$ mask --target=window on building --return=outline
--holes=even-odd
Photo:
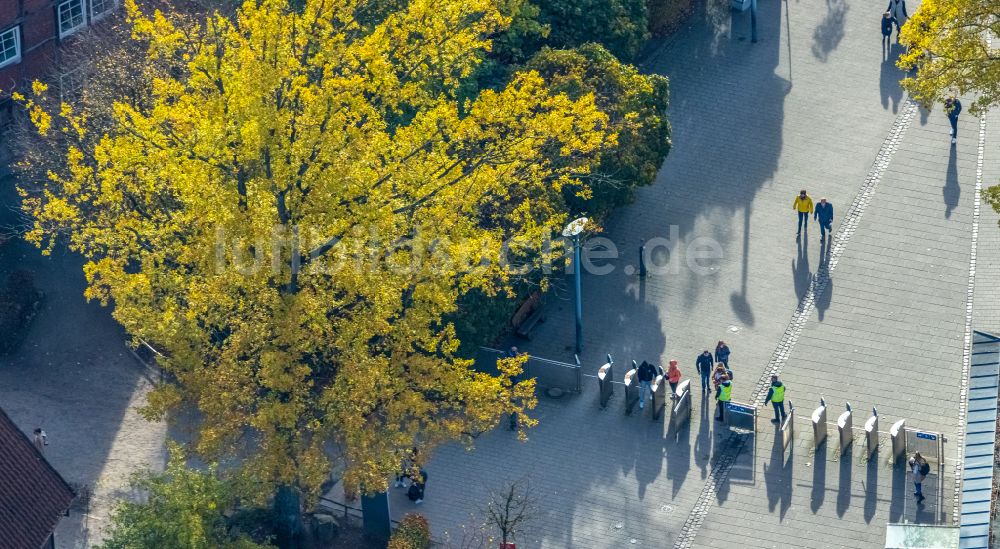
[[[16,26],[0,33],[0,67],[15,63],[21,60],[20,47],[20,34],[19,27]]]
[[[84,0],[66,0],[58,5],[58,14],[59,34],[60,38],[70,35],[82,27],[86,25],[86,20],[84,8]]]
[[[109,14],[118,6],[119,2],[118,0],[90,0],[91,12],[91,20],[95,21]]]

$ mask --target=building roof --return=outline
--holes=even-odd
[[[969,379],[968,406],[966,426],[964,461],[962,474],[960,547],[964,549],[987,549],[990,545],[990,528],[994,480],[996,429],[998,406],[998,390],[1000,386],[1000,338],[986,333],[974,331]]]
[[[17,427],[4,411],[0,408],[0,539],[5,547],[39,548],[45,543],[74,498],[73,490],[35,447],[31,440]]]

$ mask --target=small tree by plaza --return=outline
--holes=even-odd
[[[506,482],[499,488],[490,493],[490,499],[483,511],[483,514],[487,527],[496,531],[502,547],[507,547],[507,543],[513,543],[529,524],[538,516],[539,507],[528,479],[521,479],[516,481]]]

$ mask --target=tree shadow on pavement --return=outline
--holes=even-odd
[[[786,459],[781,430],[776,430],[773,442],[770,462],[764,464],[764,473],[768,503],[768,510],[773,513],[776,507],[779,509],[779,520],[783,520],[792,502],[794,451],[794,439],[790,445]]]
[[[826,0],[827,13],[820,25],[815,28],[813,35],[812,53],[819,60],[826,62],[831,52],[835,50],[844,36],[844,25],[848,7],[845,0]]]
[[[953,210],[957,207],[960,200],[961,190],[958,179],[957,162],[957,152],[956,148],[953,144],[950,148],[945,184],[942,190],[945,207],[945,218],[949,218]]]
[[[749,257],[748,235],[738,235],[734,222],[736,212],[747,211],[758,191],[773,178],[783,146],[783,124],[785,116],[785,101],[792,83],[774,73],[780,64],[780,53],[786,39],[781,2],[758,3],[758,44],[749,40],[750,13],[732,14],[727,2],[708,1],[691,18],[692,24],[672,37],[668,46],[643,66],[645,70],[667,76],[671,83],[671,103],[668,110],[674,145],[653,186],[638,190],[636,203],[644,206],[626,209],[608,224],[610,232],[632,233],[637,239],[662,235],[665,227],[677,226],[680,250],[699,238],[709,239],[720,245],[723,259],[714,263],[712,273],[736,264],[729,260],[738,256],[735,247],[743,243],[743,254]],[[697,306],[702,292],[721,290],[713,285],[721,279],[687,268],[671,278],[671,291],[679,297],[679,305],[687,311]],[[730,299],[732,310],[743,323],[753,323],[753,299],[742,286]],[[649,204],[662,204],[653,217],[648,214]],[[721,296],[738,290],[724,287]],[[706,154],[712,155],[716,160],[706,162]]]

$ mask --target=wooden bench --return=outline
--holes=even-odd
[[[530,341],[531,337],[531,332],[538,323],[545,321],[545,316],[543,308],[542,297],[540,292],[536,290],[518,309],[513,316],[511,320],[511,324],[515,329],[516,335]]]

